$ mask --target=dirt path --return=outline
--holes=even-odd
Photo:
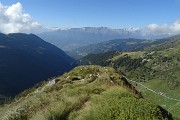
[[[178,99],[172,98],[166,95],[164,94],[166,93],[158,92],[156,91],[151,89],[144,85],[138,82],[131,80],[130,81],[127,77],[123,76],[124,77],[128,80],[128,81],[133,82],[139,85],[152,92],[159,95],[164,97],[170,100],[171,100],[175,101],[180,102],[180,100]]]

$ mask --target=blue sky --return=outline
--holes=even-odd
[[[37,21],[41,24],[48,26],[56,26],[68,28],[69,27],[79,27],[90,26],[88,27],[94,26],[96,27],[101,26],[115,28],[139,27],[144,27],[152,23],[161,24],[170,24],[176,20],[180,19],[180,0],[0,0],[3,5],[9,6],[18,2],[22,4],[24,12],[29,14],[33,19],[33,20]]]

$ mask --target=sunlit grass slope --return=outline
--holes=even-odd
[[[165,110],[151,102],[144,100],[139,92],[135,90],[133,86],[127,82],[125,78],[118,74],[114,69],[109,67],[91,66],[82,66],[74,68],[72,71],[63,75],[64,76],[57,77],[49,81],[41,83],[33,88],[28,90],[17,96],[15,100],[10,104],[5,105],[0,108],[0,120],[163,120],[172,119],[170,114]]]

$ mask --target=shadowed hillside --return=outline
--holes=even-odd
[[[62,74],[66,71],[70,70],[73,66],[71,65],[73,61],[73,59],[66,55],[63,51],[56,47],[44,41],[38,37],[32,34],[26,35],[28,34],[22,34],[19,33],[15,34],[10,34],[6,35],[4,34],[0,34],[0,77],[1,75],[0,82],[0,95],[10,96],[14,96],[15,95],[21,91],[30,87],[31,87],[37,83],[50,77],[57,75]]]

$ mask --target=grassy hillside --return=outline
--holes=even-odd
[[[167,110],[172,113],[172,115],[176,117],[177,120],[179,120],[180,118],[180,97],[179,90],[180,92],[180,87],[179,87],[174,90],[170,90],[168,84],[162,80],[158,79],[154,79],[147,82],[142,83],[138,84],[133,84],[133,82],[131,82],[136,88],[137,89],[142,92],[144,98],[148,100],[152,101],[157,104],[160,105]],[[147,87],[150,89],[156,91],[154,92],[153,92],[143,87],[142,85],[146,86]],[[139,84],[143,84],[141,85]]]
[[[105,53],[106,58],[108,58],[109,59],[104,59],[103,54],[98,54],[94,56],[98,57],[93,61],[91,63],[91,59],[86,59],[89,57],[88,56],[82,59],[81,58],[81,63],[84,64],[95,64],[107,66],[114,66],[119,72],[127,77],[131,80],[135,81],[137,83],[131,82],[138,90],[142,92],[143,96],[147,99],[152,101],[162,106],[171,112],[174,116],[179,117],[180,117],[180,92],[179,94],[180,86],[180,64],[179,60],[180,56],[179,54],[180,50],[180,46],[178,45],[173,48],[167,49],[163,51],[154,51],[148,52],[144,51],[134,52],[126,52],[124,53],[116,52],[117,54],[112,55],[112,54],[108,57],[107,57],[108,53]],[[143,85],[153,90],[157,92],[157,93],[150,91],[142,86]],[[176,100],[169,99],[161,95],[167,96]],[[99,58],[101,62],[96,62]],[[142,85],[136,84],[138,83],[142,84]]]
[[[99,54],[94,55],[92,54],[80,59],[80,64],[94,64],[106,66],[112,66],[122,74],[126,76],[129,80],[132,80],[130,82],[135,85],[138,90],[142,92],[143,96],[147,99],[152,101],[162,106],[168,110],[175,116],[179,118],[180,118],[180,92],[179,94],[180,86],[180,38],[179,36],[175,36],[173,37],[167,38],[160,42],[155,45],[150,46],[152,47],[147,47],[144,51],[132,52],[113,52],[117,54],[115,54],[109,53],[111,52]],[[96,58],[94,59],[92,61],[92,58]]]
[[[28,119],[33,120],[108,120],[112,119],[131,120],[135,119],[142,120],[159,120],[172,119],[171,115],[165,110],[159,106],[155,105],[155,104],[141,98],[141,94],[137,91],[134,88],[131,84],[129,84],[123,76],[118,74],[114,69],[109,67],[91,66],[80,66],[62,76],[53,79],[47,82],[44,82],[33,88],[28,90],[16,97],[16,98],[11,104],[0,107],[0,120],[24,120]]]
[[[95,54],[108,52],[113,51],[136,51],[141,50],[146,46],[148,46],[154,43],[154,40],[137,39],[130,38],[128,39],[118,39],[110,40],[108,41],[95,44],[93,44],[81,47],[69,52],[70,53],[74,55],[78,55],[85,56],[89,54]]]
[[[180,44],[180,35],[176,35],[168,38],[161,39],[157,41],[153,42],[156,43],[151,46],[145,48],[145,50],[152,51],[161,51],[167,49],[172,48],[179,44]]]

